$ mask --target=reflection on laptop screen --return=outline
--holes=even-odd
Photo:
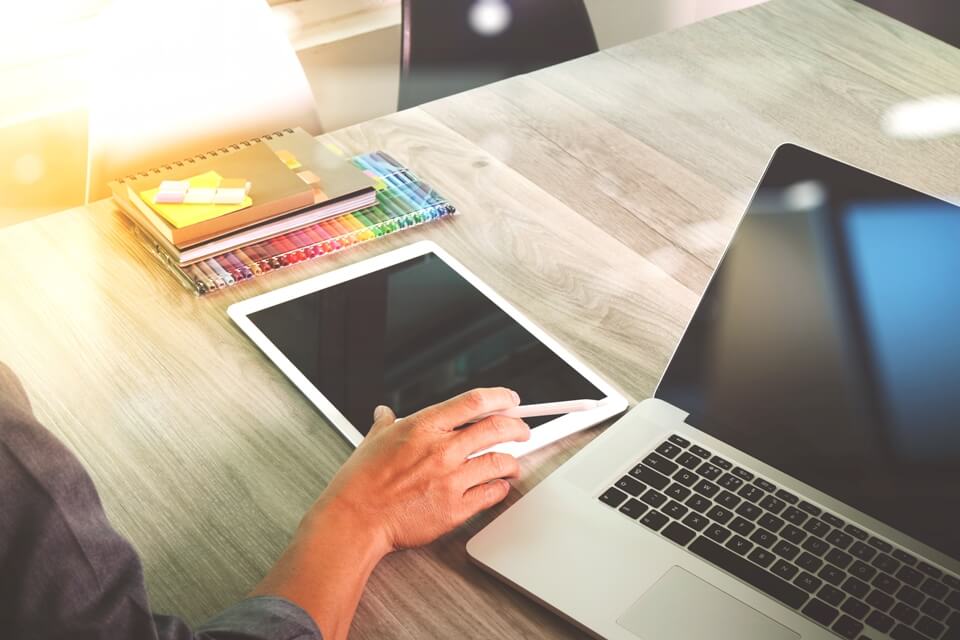
[[[960,208],[799,148],[786,145],[777,152],[655,395],[691,413],[690,424],[953,557],[960,558],[960,537],[956,533],[960,480]]]

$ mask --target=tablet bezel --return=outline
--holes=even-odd
[[[227,310],[228,315],[253,342],[307,398],[352,445],[358,446],[364,435],[325,397],[249,318],[251,314],[427,254],[433,254],[462,277],[604,394],[601,406],[592,410],[560,416],[533,429],[530,440],[524,443],[512,442],[492,448],[518,456],[534,451],[567,436],[595,425],[624,411],[629,405],[624,396],[484,283],[475,275],[432,241],[421,241],[230,305]]]

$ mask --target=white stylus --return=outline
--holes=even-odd
[[[528,405],[522,405],[505,410],[487,413],[476,417],[472,422],[478,421],[491,416],[500,416],[512,418],[522,418],[559,415],[595,409],[603,405],[603,401],[585,399],[577,400],[536,404]]]

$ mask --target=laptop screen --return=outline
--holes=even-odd
[[[655,394],[689,413],[692,425],[955,558],[960,558],[957,516],[960,512],[960,208],[802,149],[788,145],[778,149]]]

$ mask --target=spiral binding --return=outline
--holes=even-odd
[[[284,129],[227,145],[227,146],[209,150],[200,154],[164,165],[127,175],[115,181],[120,184],[163,173],[174,169],[183,167],[186,163],[193,164],[201,160],[238,151],[242,148],[250,147],[264,140],[270,140],[295,133],[292,128],[284,128]]]

